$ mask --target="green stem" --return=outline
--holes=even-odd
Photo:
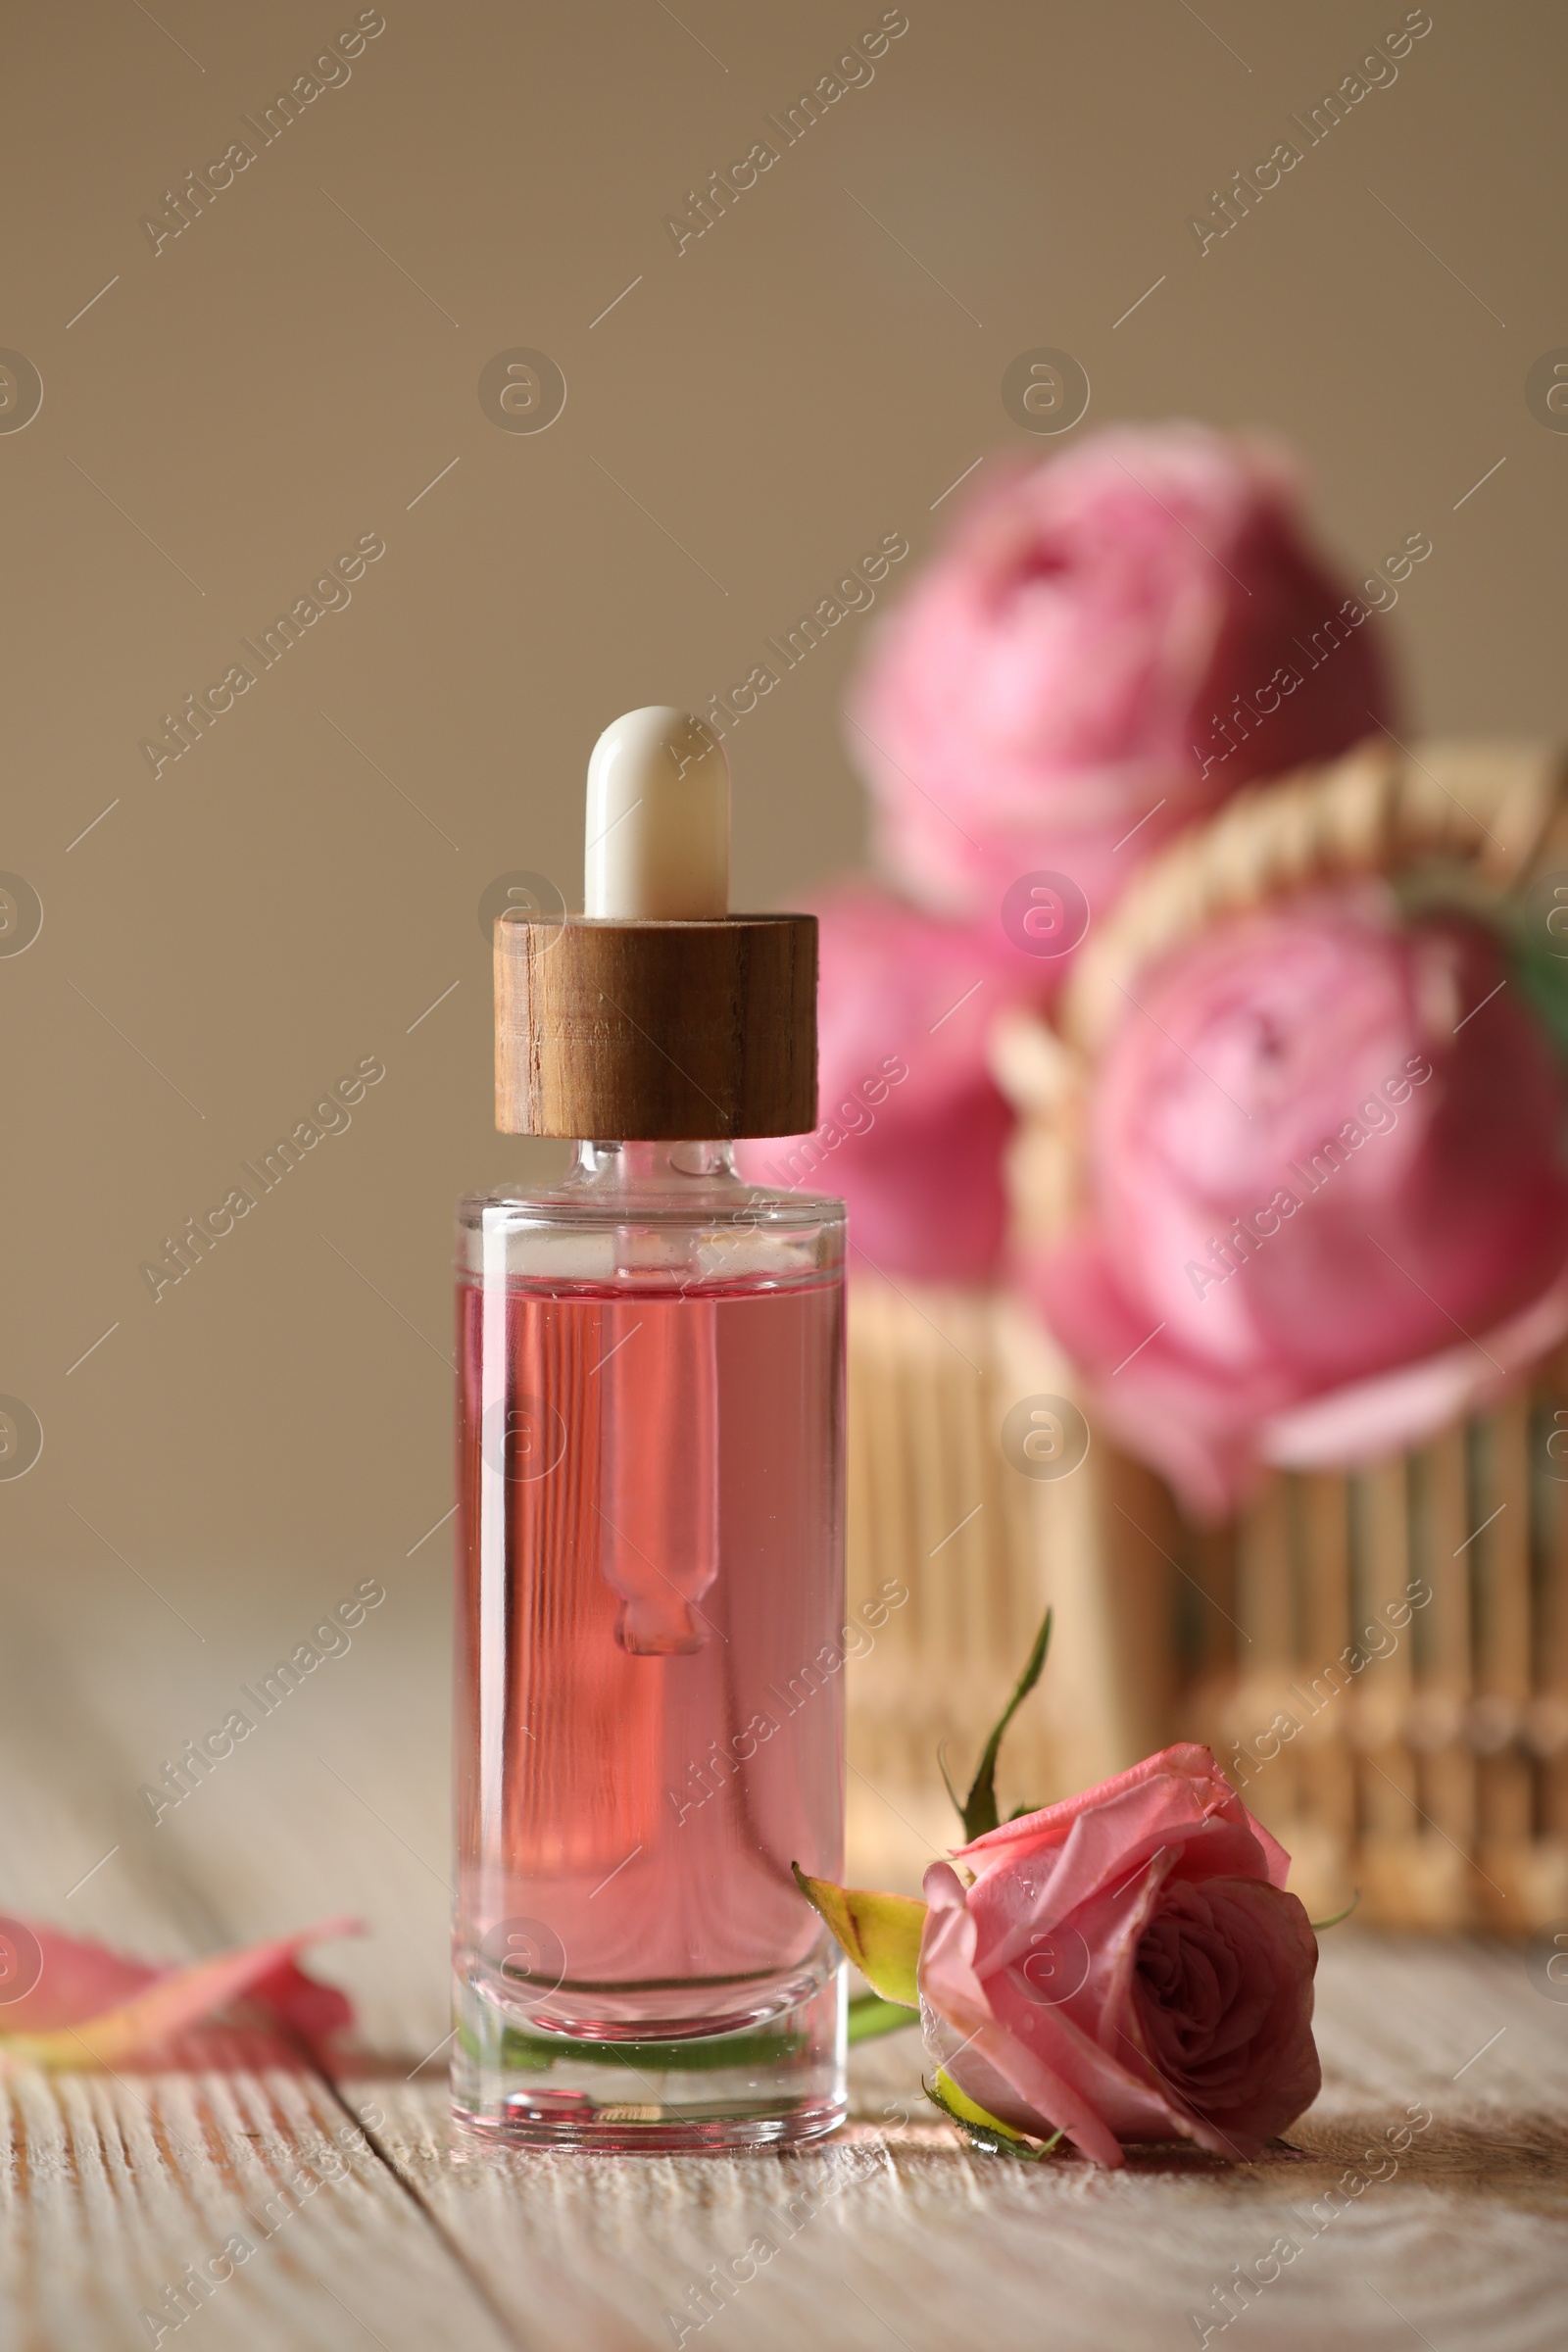
[[[916,2009],[885,2000],[873,1991],[853,1996],[848,2004],[848,2039],[851,2045],[886,2034],[919,2023],[919,2014]]]

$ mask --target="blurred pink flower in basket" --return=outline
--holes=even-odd
[[[842,1195],[851,1205],[851,1243],[864,1264],[930,1279],[981,1280],[998,1260],[1006,1222],[1001,1152],[1015,1116],[989,1073],[984,1039],[999,1011],[1039,996],[1041,961],[1011,944],[999,923],[958,925],[932,916],[868,884],[855,884],[820,898],[819,1120],[811,1136],[742,1145],[740,1162],[752,1180]]]
[[[1561,1145],[1568,1100],[1559,1061],[1517,990],[1496,936],[1468,917],[1439,912],[1405,924],[1382,886],[1366,885],[1232,917],[1147,970],[1098,1063],[1088,1109],[1089,1207],[1075,1234],[1025,1272],[1057,1338],[1087,1372],[1108,1429],[1166,1474],[1196,1512],[1218,1516],[1241,1499],[1261,1460],[1305,1464],[1369,1458],[1416,1444],[1449,1418],[1494,1394],[1568,1329],[1568,1189]]]
[[[991,2116],[1027,2133],[1062,2132],[1099,2164],[1120,2166],[1123,2143],[1190,2138],[1222,2158],[1251,2158],[1314,2100],[1321,2075],[1311,2030],[1317,1941],[1299,1899],[1283,1890],[1290,1858],[1234,1794],[1207,1748],[1179,1744],[1151,1757],[1102,1786],[998,1828],[957,1852],[974,1884],[945,1862],[928,1869],[918,1981],[929,2042],[959,2088]]]
[[[912,897],[953,913],[991,912],[1018,874],[1038,867],[1065,872],[1102,913],[1143,857],[1245,783],[1337,755],[1393,714],[1383,657],[1365,606],[1347,594],[1307,540],[1294,468],[1278,448],[1190,424],[1106,430],[1042,466],[1008,468],[974,497],[944,547],[883,624],[848,707],[851,750],[871,782],[876,863]]]
[[[986,1070],[985,1042],[996,1015],[1010,1004],[1051,1003],[1080,938],[1155,846],[1246,782],[1344,750],[1392,712],[1382,661],[1365,609],[1335,583],[1306,543],[1290,467],[1279,454],[1192,425],[1109,431],[1041,467],[1008,470],[983,490],[879,635],[849,705],[851,749],[872,783],[875,850],[884,880],[830,893],[821,903],[821,1121],[816,1136],[741,1154],[758,1179],[787,1164],[791,1181],[846,1196],[858,1247],[891,1273],[968,1282],[996,1272],[1005,1222],[1001,1157],[1014,1116]],[[875,1103],[865,1099],[890,1054],[906,1070]]]

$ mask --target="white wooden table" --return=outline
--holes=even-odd
[[[344,1910],[364,1916],[368,1937],[326,1947],[316,1965],[354,1992],[368,2053],[334,2083],[278,2042],[230,2032],[194,2038],[188,2071],[15,2078],[0,2087],[6,2145],[0,2265],[0,2352],[102,2352],[175,2340],[213,2348],[467,2348],[814,2347],[1046,2346],[1105,2352],[1198,2343],[1201,2314],[1212,2343],[1557,2352],[1568,2337],[1568,2008],[1544,1997],[1515,1950],[1377,1939],[1345,1928],[1325,1938],[1318,2010],[1326,2087],[1287,2152],[1239,2171],[1161,2152],[1107,2176],[1073,2158],[1030,2167],[970,2153],[920,2096],[917,2037],[898,2035],[856,2056],[852,2123],[836,2140],[797,2155],[687,2160],[508,2155],[468,2141],[448,2124],[444,2077],[447,1799],[444,1557],[439,1537],[407,1565],[348,1565],[338,1584],[384,1575],[389,1600],[204,1784],[155,1828],[137,1789],[340,1596],[284,1577],[231,1592],[106,1557],[99,1583],[12,1583],[0,1678],[0,1909],[91,1934],[152,1958],[187,1956]],[[181,2284],[237,2237],[245,2257],[205,2298]],[[1432,2117],[1396,2161],[1366,2159],[1412,2106]],[[1265,2277],[1224,2328],[1221,2291],[1240,2267]],[[699,2319],[713,2265],[753,2273]]]

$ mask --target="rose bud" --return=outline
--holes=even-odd
[[[1321,2081],[1311,2025],[1317,1941],[1300,1901],[1283,1889],[1289,1857],[1234,1794],[1207,1748],[1188,1744],[1169,1747],[1100,1787],[998,1828],[956,1853],[974,1883],[944,1862],[929,1868],[917,1978],[927,2037],[951,2082],[983,2112],[1021,2133],[1064,2135],[1099,2164],[1119,2167],[1124,2143],[1188,2138],[1222,2158],[1251,2158],[1313,2101]]]

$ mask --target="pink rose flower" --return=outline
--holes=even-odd
[[[1149,852],[1247,782],[1339,754],[1394,713],[1376,624],[1308,544],[1290,463],[1265,445],[1186,424],[1104,431],[1041,466],[1012,466],[979,491],[941,551],[883,624],[848,707],[850,748],[873,791],[875,851],[883,870],[912,896],[948,912],[990,911],[1020,873],[1047,869],[1070,875],[1101,914]]]
[[[1089,1207],[1074,1235],[1025,1273],[1057,1338],[1084,1369],[1109,1432],[1165,1473],[1200,1516],[1232,1508],[1263,1460],[1300,1464],[1367,1459],[1417,1443],[1453,1414],[1490,1397],[1568,1328],[1568,1185],[1561,1145],[1568,1102],[1562,1070],[1490,929],[1453,913],[1404,923],[1379,885],[1300,898],[1217,924],[1146,972],[1102,1054],[1087,1110]]]
[[[1123,2143],[1190,2138],[1220,2157],[1251,2158],[1313,2101],[1321,2080],[1311,2027],[1317,1942],[1299,1900],[1283,1889],[1289,1856],[1242,1805],[1207,1749],[1187,1743],[1163,1750],[1098,1788],[990,1832],[956,1856],[975,1874],[970,1886],[946,1862],[929,1869],[918,1979],[927,2036],[957,2087],[997,2119],[1035,2135],[1060,2132],[1101,2165],[1120,2166]]]
[[[986,1067],[985,1036],[1000,1009],[1040,997],[1044,960],[1013,946],[998,923],[965,925],[943,921],[871,885],[845,885],[819,901],[819,1121],[812,1135],[742,1145],[739,1163],[752,1181],[842,1196],[850,1206],[852,1250],[876,1271],[965,1283],[986,1278],[1000,1257],[1006,1216],[1001,1156],[1015,1116]]]

